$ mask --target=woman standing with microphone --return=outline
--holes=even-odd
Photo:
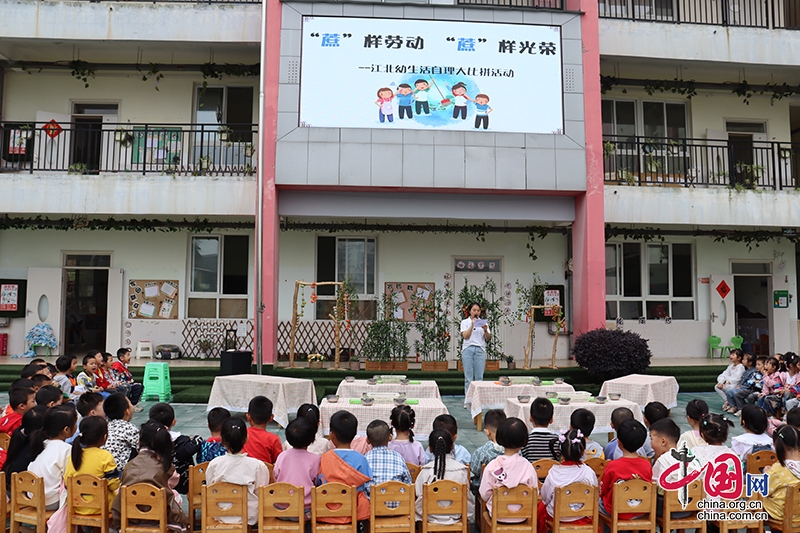
[[[465,377],[465,397],[472,381],[482,381],[485,368],[486,356],[486,342],[492,337],[486,320],[480,318],[482,311],[481,306],[476,302],[470,302],[467,307],[468,317],[461,322],[460,331],[463,338],[462,351],[462,361]]]

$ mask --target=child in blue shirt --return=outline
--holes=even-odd
[[[492,112],[492,108],[488,105],[489,97],[485,94],[478,94],[475,98],[476,115],[475,118],[475,129],[479,129],[482,123],[484,130],[488,129],[489,122],[489,118],[488,114]]]
[[[404,119],[406,114],[410,120],[413,118],[412,108],[412,104],[414,101],[414,97],[412,93],[412,89],[410,85],[402,82],[398,87],[396,96],[399,116],[399,119]]]

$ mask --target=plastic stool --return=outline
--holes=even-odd
[[[135,358],[140,358],[144,357],[153,358],[153,350],[151,341],[141,341],[137,343]]]
[[[160,402],[169,402],[172,398],[170,374],[168,363],[146,363],[143,381],[144,389],[142,399],[146,401],[150,397],[155,396]]]
[[[709,348],[708,352],[707,357],[712,359],[715,358],[715,350],[720,350],[720,358],[722,358],[726,347],[720,345],[722,341],[720,337],[716,336],[710,336],[708,339]]]

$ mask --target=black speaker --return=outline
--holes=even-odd
[[[227,375],[250,374],[252,363],[252,351],[222,351],[220,357],[220,375],[227,376]]]

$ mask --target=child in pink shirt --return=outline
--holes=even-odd
[[[493,487],[499,487],[515,488],[520,485],[525,485],[532,488],[538,488],[538,479],[531,463],[518,452],[527,444],[528,432],[526,424],[520,419],[512,417],[503,421],[496,431],[496,440],[498,444],[504,447],[504,454],[497,457],[488,463],[482,475],[479,491],[480,496],[484,501],[490,516],[492,512]],[[525,517],[503,520],[505,522],[523,522]],[[514,511],[513,506],[509,506],[509,511]]]
[[[286,450],[279,455],[274,465],[273,474],[276,482],[282,482],[289,483],[304,489],[304,502],[307,518],[310,518],[311,492],[316,483],[320,468],[320,456],[306,450],[316,439],[316,428],[308,419],[300,417],[295,419],[287,426],[285,434],[291,448]]]

